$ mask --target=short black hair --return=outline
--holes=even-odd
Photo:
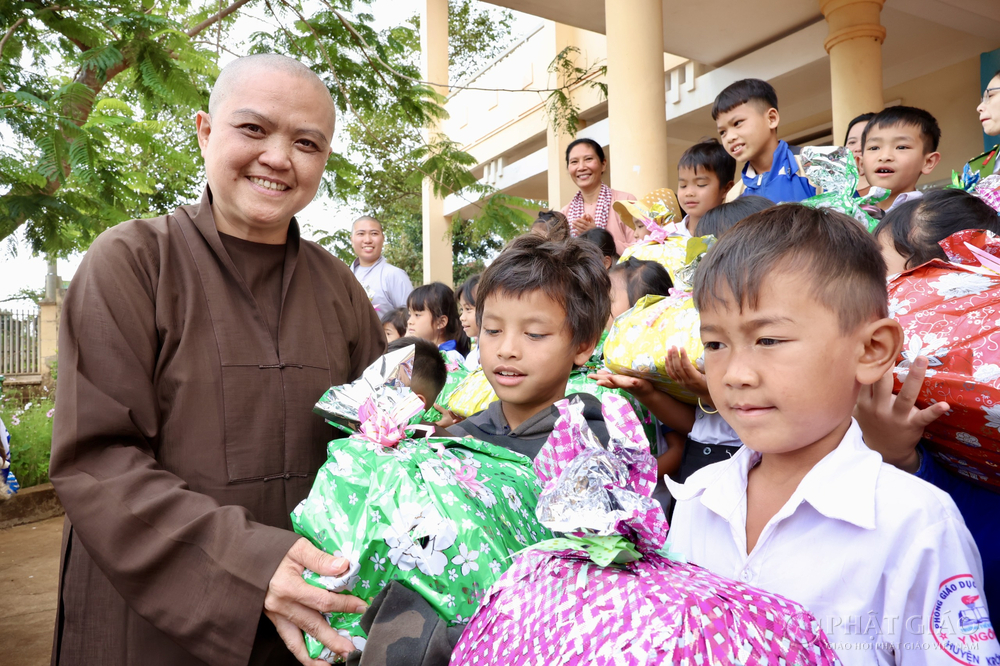
[[[678,163],[678,168],[689,168],[697,174],[699,168],[715,174],[722,186],[735,179],[736,160],[729,154],[718,140],[713,138],[702,140],[685,150]]]
[[[852,119],[849,123],[845,133],[844,145],[846,145],[851,131],[854,126],[859,123],[864,122],[867,124],[876,114],[873,112],[868,112],[859,115]]]
[[[890,233],[896,251],[902,256],[907,258],[906,268],[913,268],[935,258],[947,260],[947,256],[938,243],[956,232],[971,229],[983,229],[1000,235],[1000,216],[987,204],[975,196],[960,189],[950,188],[930,191],[920,198],[905,202],[889,211],[871,233],[878,239],[884,233]]]
[[[609,271],[610,275],[622,274],[626,285],[626,290],[630,307],[634,306],[639,299],[648,295],[668,296],[673,284],[669,274],[662,265],[654,261],[641,260],[631,256],[626,260],[613,266]]]
[[[726,284],[740,307],[758,308],[761,292],[768,276],[783,272],[796,272],[808,276],[813,296],[838,316],[841,333],[848,334],[867,322],[888,316],[886,281],[886,265],[876,240],[851,217],[830,209],[815,209],[799,204],[782,204],[754,214],[739,222],[710,249],[696,271],[693,296],[697,309],[702,310],[714,303],[724,304],[726,300],[719,286]]]
[[[754,103],[762,113],[771,108],[778,109],[778,104],[776,92],[771,84],[759,79],[750,78],[734,82],[725,88],[716,98],[713,104],[711,112],[713,120],[717,120],[720,114],[728,112],[740,105]]]
[[[457,302],[454,291],[446,285],[440,282],[433,282],[416,288],[408,295],[407,303],[408,308],[415,311],[429,311],[435,319],[442,316],[446,316],[448,321],[443,332],[445,339],[456,341],[456,349],[463,357],[470,352],[470,343],[469,339],[460,323]]]
[[[555,241],[562,241],[571,236],[567,217],[561,211],[553,210],[547,210],[545,211],[539,211],[538,215],[532,226],[538,228],[538,232],[550,240]]]
[[[455,290],[456,299],[459,301],[463,300],[474,307],[476,304],[476,294],[477,288],[481,275],[477,273],[471,276]]]
[[[414,349],[413,367],[410,384],[411,390],[424,396],[431,406],[436,401],[447,380],[448,373],[445,360],[438,348],[431,342],[417,337],[402,337],[388,344],[387,353],[413,345]]]
[[[389,324],[393,326],[400,337],[405,336],[407,328],[408,318],[408,311],[406,307],[400,307],[382,314],[379,321],[384,325]]]
[[[866,145],[868,135],[873,128],[883,129],[898,126],[917,126],[924,144],[924,154],[935,152],[938,147],[941,135],[941,130],[934,116],[924,109],[900,105],[889,107],[877,113],[871,118],[862,135],[862,147]]]
[[[724,203],[709,210],[700,218],[696,226],[695,232],[696,236],[713,236],[718,239],[740,221],[748,216],[774,206],[774,202],[764,197],[756,195],[744,195],[730,202]]]
[[[596,154],[600,162],[606,162],[606,158],[604,150],[598,142],[592,139],[586,138],[579,138],[571,142],[567,147],[565,155],[566,162],[568,166],[571,150],[577,146],[583,144],[590,146]]]
[[[527,234],[514,239],[482,274],[477,293],[477,322],[481,327],[485,302],[491,295],[500,294],[516,297],[538,290],[561,305],[566,313],[566,324],[571,328],[573,345],[598,342],[611,313],[610,292],[610,281],[599,251],[593,243],[577,238],[570,238],[560,244],[532,234]]]
[[[615,262],[619,258],[614,237],[605,229],[595,228],[587,231],[580,235],[580,238],[592,243],[598,248],[605,257],[611,257]]]

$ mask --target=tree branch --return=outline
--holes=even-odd
[[[3,37],[0,41],[0,55],[2,55],[3,48],[15,30],[21,25],[26,22],[26,18],[22,17],[15,21],[11,27],[7,31]]]
[[[221,11],[198,24],[185,33],[190,37],[194,37],[209,27],[227,17],[249,2],[251,0],[238,0]]]

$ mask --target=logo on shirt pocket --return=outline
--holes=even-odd
[[[962,574],[946,579],[940,584],[929,622],[931,632],[940,647],[959,663],[971,666],[979,664],[1000,664],[1000,655],[996,641],[996,636],[989,615],[974,578],[971,574]]]

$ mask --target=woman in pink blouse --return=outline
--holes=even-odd
[[[590,139],[576,139],[568,146],[566,154],[568,173],[579,189],[570,202],[562,211],[568,218],[572,235],[577,236],[593,228],[604,228],[614,237],[617,250],[619,254],[635,241],[633,229],[625,225],[612,207],[613,202],[619,200],[637,200],[633,194],[612,189],[601,181],[608,165],[603,149],[597,142]]]

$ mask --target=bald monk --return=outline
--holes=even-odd
[[[304,566],[330,576],[345,572],[347,562],[322,553],[291,531],[289,514],[308,493],[334,431],[310,410],[326,388],[354,380],[385,348],[384,332],[367,296],[346,265],[315,244],[301,239],[294,216],[314,198],[330,153],[336,112],[328,90],[310,69],[289,58],[268,54],[239,59],[221,71],[207,111],[194,119],[208,181],[200,202],[159,218],[121,223],[98,236],[71,283],[61,316],[58,387],[50,475],[66,511],[53,665],[224,665],[309,663],[300,629],[306,629],[336,653],[346,655],[354,646],[329,627],[320,613],[364,610],[361,600],[312,587],[300,578]]]

